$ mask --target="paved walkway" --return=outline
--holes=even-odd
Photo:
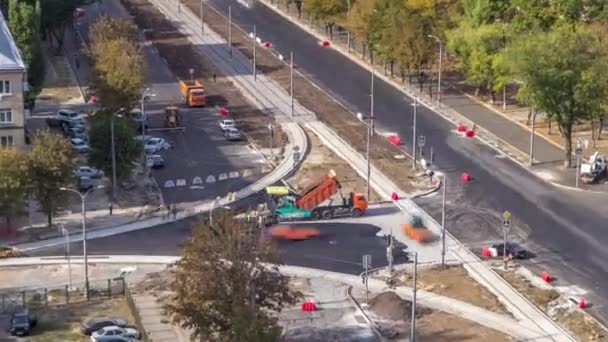
[[[417,301],[420,305],[461,317],[512,336],[519,340],[550,341],[573,341],[570,339],[562,338],[548,334],[537,327],[531,326],[525,321],[521,321],[489,311],[461,301],[429,292],[418,290],[417,295]],[[365,289],[359,276],[295,266],[280,266],[280,271],[285,274],[294,277],[313,279],[320,281],[333,282],[349,285],[358,290]],[[158,256],[105,256],[93,260],[97,264],[133,264],[139,266],[147,264],[170,264],[176,261],[178,257]],[[65,258],[49,257],[40,258],[17,258],[0,260],[0,268],[4,267],[53,265],[66,264]],[[145,295],[141,295],[140,303],[142,308],[150,311],[149,321],[153,329],[167,333],[165,329],[161,329],[155,299]],[[371,292],[378,293],[391,290],[381,280],[369,278],[369,288]],[[412,300],[412,289],[407,287],[398,287],[394,290],[399,296],[407,300]],[[75,264],[83,263],[81,259],[71,261]],[[321,297],[322,302],[328,302]],[[146,323],[146,330],[150,329]]]
[[[250,61],[238,51],[234,52],[231,60],[225,47],[226,42],[210,29],[205,28],[205,35],[201,34],[199,17],[187,9],[177,12],[174,7],[161,0],[150,1],[178,26],[179,30],[212,61],[215,65],[232,78],[235,85],[246,95],[252,97],[266,108],[274,109],[274,113],[290,113],[290,99],[288,94],[275,82],[263,75],[257,75],[257,82],[250,73]],[[448,242],[457,246],[450,250],[465,266],[474,278],[493,292],[515,316],[530,328],[551,340],[562,341],[572,341],[569,335],[554,322],[513,288],[500,276],[486,267],[476,256],[450,236]],[[296,102],[294,111],[299,114],[296,119],[304,124],[312,131],[336,154],[348,161],[361,176],[366,175],[366,159],[328,127],[315,119],[314,114]],[[372,166],[372,188],[385,199],[390,200],[390,193],[400,188]],[[418,212],[425,218],[427,225],[435,234],[440,235],[441,230],[436,222],[419,208],[409,199],[404,199],[396,204],[407,213]]]

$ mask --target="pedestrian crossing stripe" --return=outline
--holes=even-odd
[[[221,173],[220,175],[219,173],[218,179],[219,181],[223,181],[227,179],[228,179],[228,175],[225,173]]]
[[[186,180],[184,179],[178,179],[176,182],[176,186],[186,186]]]
[[[175,187],[175,182],[174,184],[173,180],[169,180],[164,183],[164,188],[171,188]]]
[[[230,179],[234,179],[239,177],[239,173],[238,171],[234,171],[229,173],[229,177]]]
[[[214,175],[209,175],[206,179],[206,183],[215,183],[216,181],[216,179]]]
[[[243,171],[242,177],[248,177],[252,175],[252,171],[248,169],[247,169]]]
[[[203,182],[201,178],[201,177],[197,177],[199,176],[193,178],[192,183],[194,185],[202,184]]]

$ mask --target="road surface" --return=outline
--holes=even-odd
[[[585,297],[595,304],[591,310],[604,322],[608,322],[608,286],[603,285],[608,276],[608,248],[608,236],[604,233],[608,220],[608,212],[600,203],[606,203],[606,198],[562,191],[540,180],[510,160],[501,156],[493,149],[475,140],[465,139],[454,133],[453,125],[424,107],[418,106],[417,133],[425,135],[427,148],[433,146],[438,170],[448,175],[448,229],[458,238],[474,246],[501,239],[500,216],[506,209],[513,214],[510,238],[524,243],[538,255],[534,263],[538,269],[548,270],[562,280],[590,291]],[[278,52],[285,56],[292,50],[299,70],[309,76],[323,88],[356,112],[369,112],[370,72],[333,50],[320,48],[318,40],[259,3],[248,8],[233,0],[210,0],[211,4],[226,15],[231,4],[233,22],[246,28],[256,25],[258,35],[265,41],[270,41]],[[403,141],[411,141],[413,114],[412,100],[385,82],[378,79],[375,83],[375,114],[378,129],[398,133]],[[418,200],[423,208],[439,220],[440,210],[440,195]],[[472,183],[462,184],[459,179],[461,172],[469,172],[473,178]]]

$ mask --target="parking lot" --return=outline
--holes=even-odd
[[[229,192],[238,190],[260,178],[269,169],[263,157],[250,147],[245,137],[239,141],[227,141],[220,128],[219,122],[222,118],[216,109],[202,108],[187,108],[180,105],[178,129],[166,129],[165,124],[165,110],[156,106],[154,110],[148,110],[148,129],[146,135],[165,139],[172,147],[158,153],[163,157],[165,164],[164,168],[153,170],[152,174],[161,189],[165,203],[173,203],[188,202],[224,196]]]

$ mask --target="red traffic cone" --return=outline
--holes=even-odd
[[[467,183],[471,181],[471,177],[469,173],[464,172],[462,173],[460,178],[462,182]]]
[[[467,130],[466,126],[461,124],[460,123],[457,127],[457,131],[460,132],[466,132]]]
[[[549,273],[545,271],[541,272],[541,279],[543,279],[546,283],[550,283],[552,280],[552,279]]]
[[[578,306],[579,309],[583,309],[587,308],[587,304],[584,298],[580,298]]]
[[[466,137],[471,138],[473,138],[475,136],[475,132],[474,130],[470,130],[466,132]]]
[[[320,45],[323,47],[329,47],[330,45],[330,41],[328,40],[323,40]]]
[[[395,192],[393,192],[391,196],[392,200],[395,201],[399,200],[399,195]]]
[[[230,113],[229,112],[225,107],[221,107],[220,110],[220,115],[222,116],[226,116]]]
[[[267,41],[263,43],[263,46],[266,48],[270,48],[272,46],[270,42]]]

